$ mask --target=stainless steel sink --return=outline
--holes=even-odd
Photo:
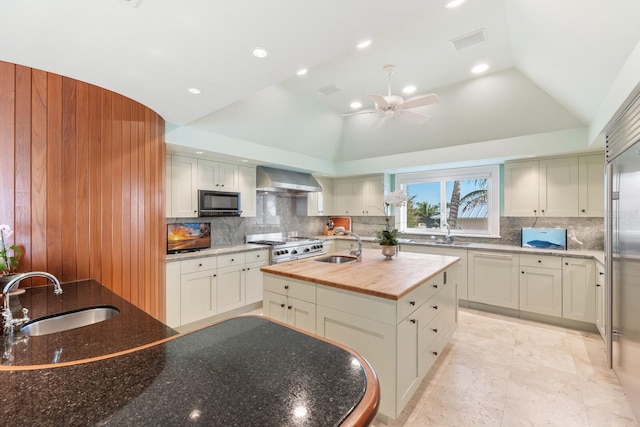
[[[337,255],[329,255],[331,256],[327,256],[319,258],[315,258],[316,261],[329,263],[333,263],[338,264],[351,262],[356,261],[357,258],[353,256]]]
[[[445,241],[436,241],[434,242],[429,243],[431,244],[438,245],[457,246],[467,246],[471,243],[467,242],[454,242],[448,243]]]
[[[84,308],[50,315],[31,320],[24,324],[20,329],[24,335],[33,336],[43,335],[65,331],[101,322],[119,315],[120,310],[113,306],[105,305]]]

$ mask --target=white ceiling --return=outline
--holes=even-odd
[[[631,0],[469,0],[457,9],[445,9],[446,0],[322,0],[248,0],[229,2],[206,0],[173,1],[167,0],[0,0],[0,60],[31,66],[99,85],[141,102],[162,115],[168,123],[167,142],[183,150],[197,149],[271,164],[330,173],[396,171],[440,164],[491,162],[532,154],[539,155],[601,149],[592,139],[594,121],[602,119],[602,107],[632,55],[638,55],[640,2]],[[441,103],[418,109],[432,117],[424,125],[389,120],[380,130],[371,127],[375,115],[341,116],[356,99],[370,107],[366,93],[387,93],[387,79],[382,69],[388,63],[398,67],[392,78],[392,92],[397,95],[405,84],[418,86],[417,94],[438,93]],[[484,28],[487,38],[486,42],[457,51],[449,40]],[[486,74],[472,77],[469,69],[480,61],[492,66]],[[271,54],[265,59],[255,59],[249,51],[253,46],[265,46]],[[326,96],[317,89],[333,84],[340,91]],[[364,39],[372,39],[371,47],[360,51],[354,46]],[[294,73],[305,66],[309,73],[301,78]],[[202,91],[198,96],[186,91],[193,86]]]

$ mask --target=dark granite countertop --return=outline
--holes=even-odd
[[[3,422],[9,425],[56,425],[175,426],[199,425],[214,426],[284,426],[289,425],[328,426],[341,424],[346,419],[348,425],[367,425],[375,416],[379,399],[377,379],[364,359],[322,339],[308,335],[260,316],[242,316],[129,353],[90,362],[32,370],[1,370],[0,412]]]
[[[62,283],[63,292],[60,296],[54,294],[52,285],[26,288],[23,294],[11,297],[11,307],[15,317],[21,317],[20,309],[24,307],[29,309],[29,317],[33,319],[52,314],[98,305],[111,305],[120,309],[120,314],[110,319],[91,325],[62,332],[46,335],[25,337],[17,330],[12,337],[4,337],[4,350],[0,367],[51,364],[55,354],[59,363],[68,362],[102,356],[152,343],[177,334],[177,332],[93,280]]]

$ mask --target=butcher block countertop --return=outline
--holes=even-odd
[[[393,300],[398,300],[426,281],[444,271],[459,261],[458,257],[410,253],[402,252],[391,260],[386,260],[379,249],[363,249],[362,261],[337,264],[316,261],[315,258],[300,259],[294,262],[282,263],[260,268],[262,272],[310,282]],[[347,255],[347,251],[342,251],[331,255]]]

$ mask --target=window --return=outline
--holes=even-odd
[[[415,234],[435,234],[446,233],[449,227],[452,235],[472,235],[499,236],[499,166],[459,169],[403,174],[396,175],[396,187],[406,192],[409,198],[406,204],[396,211],[396,227],[404,232]]]

